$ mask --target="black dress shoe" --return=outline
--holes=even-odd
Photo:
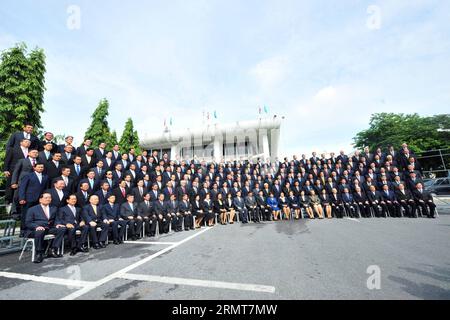
[[[100,249],[101,249],[101,246],[99,244],[95,244],[94,243],[93,248],[97,250]]]
[[[71,250],[70,255],[71,256],[73,256],[77,254],[78,253],[78,249],[76,248],[75,248]]]
[[[57,254],[55,249],[53,248],[51,248],[47,254],[47,258],[60,258],[61,256]]]
[[[77,250],[80,251],[84,253],[85,253],[89,252],[89,248],[85,247],[82,247]]]
[[[37,255],[34,261],[33,262],[38,264],[43,262],[44,258],[42,253],[41,253],[37,254]]]
[[[193,227],[191,227],[190,230],[195,230],[195,228]]]
[[[133,241],[136,241],[137,239],[138,238],[134,236],[130,239]]]
[[[99,243],[99,246],[102,248],[106,248],[106,244],[104,242],[100,242],[102,243]]]
[[[121,243],[119,241],[115,240],[113,242],[114,245],[118,245]]]

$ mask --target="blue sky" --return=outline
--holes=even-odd
[[[132,116],[141,137],[162,132],[164,120],[173,117],[173,127],[191,128],[201,126],[203,110],[218,113],[218,121],[228,122],[257,119],[259,106],[268,105],[270,113],[286,117],[282,127],[281,155],[328,151],[351,150],[352,137],[359,131],[366,128],[373,112],[401,112],[428,115],[450,112],[450,2],[427,0],[346,1],[182,0],[157,1],[77,0],[3,0],[0,9],[0,51],[20,41],[43,48],[47,55],[47,69],[44,123],[45,128],[54,132],[74,135],[79,143],[90,121],[90,115],[102,97],[110,101],[110,127],[121,133],[126,117]],[[80,10],[80,29],[72,30],[67,27],[69,5],[76,5]],[[376,15],[369,8],[375,5]],[[370,23],[375,16],[376,26]]]

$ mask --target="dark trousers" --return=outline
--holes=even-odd
[[[364,217],[370,217],[370,212],[369,208],[370,209],[369,205],[367,205],[363,203],[359,204],[359,202],[357,205],[359,209],[360,213],[361,216]]]
[[[171,222],[171,218],[169,215],[165,215],[163,216],[158,218],[159,224],[159,233],[161,234],[170,232],[169,231],[169,226]]]
[[[127,223],[127,221],[123,220],[116,220],[118,221],[113,221],[113,222],[109,224],[109,228],[112,232],[113,238],[114,241],[118,241],[123,239],[125,234]]]
[[[345,210],[346,210],[350,217],[356,217],[357,215],[356,211],[356,207],[355,204],[351,203],[345,203],[344,206]]]
[[[185,230],[187,230],[193,228],[194,228],[194,219],[192,214],[185,214],[184,217],[184,226]]]
[[[344,206],[345,205],[342,204],[338,205],[332,205],[332,211],[335,217],[339,218],[343,218]]]
[[[371,207],[374,211],[376,217],[381,217],[381,216],[385,217],[386,216],[386,212],[387,208],[386,204],[383,204],[379,203],[380,204],[371,203]]]
[[[248,207],[248,210],[251,220],[255,222],[259,222],[259,214],[257,212],[257,207],[254,208]]]
[[[183,222],[184,217],[183,216],[182,214],[172,215],[172,229],[175,230],[182,230]]]
[[[145,234],[149,236],[154,236],[156,232],[157,223],[157,219],[156,216],[152,216],[148,217],[144,217],[143,224]]]
[[[109,227],[108,226],[102,222],[97,222],[97,226],[95,227],[93,227],[89,225],[89,231],[93,244],[97,244],[100,242],[106,242]],[[101,227],[100,236],[97,235],[97,232],[96,229]]]
[[[399,204],[401,208],[402,206],[405,211],[405,215],[409,217],[415,217],[416,215],[416,205],[414,201],[400,201]]]
[[[129,228],[128,235],[128,236],[135,237],[140,237],[140,235],[142,231],[143,221],[138,219],[130,219],[132,220],[127,220]]]
[[[44,245],[44,236],[50,234],[55,235],[55,239],[52,240],[50,247],[54,249],[57,249],[61,247],[64,236],[66,232],[66,228],[64,227],[62,228],[54,228],[46,229],[43,231],[39,231],[33,230],[29,232],[28,237],[30,238],[34,238],[35,240],[35,247],[37,252],[40,253],[44,253],[45,250]]]
[[[432,202],[421,202],[417,201],[416,203],[422,210],[422,215],[426,215],[429,217],[434,217],[435,215],[435,211],[436,205]]]
[[[248,221],[248,210],[245,208],[241,209],[238,209],[240,218],[242,223],[247,223]]]
[[[21,206],[20,213],[21,227],[20,225],[21,230],[25,230],[26,228],[25,229],[26,222],[25,224],[26,218],[26,214],[28,210],[28,209],[39,204],[39,202],[37,201],[35,202],[27,202],[25,205]]]
[[[391,217],[401,217],[400,209],[400,205],[398,202],[394,202],[388,203],[388,202],[386,203],[387,209]]]
[[[71,229],[67,229],[67,232],[68,240],[70,244],[72,249],[77,248],[81,248],[81,247],[87,240],[88,233],[90,228],[86,225],[82,226],[84,227],[76,226]],[[81,231],[81,236],[77,238],[76,233],[78,230]]]

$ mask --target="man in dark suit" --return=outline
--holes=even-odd
[[[73,148],[71,145],[67,145],[61,153],[61,161],[67,166],[73,163],[73,160],[75,156],[75,153],[73,152]]]
[[[50,161],[52,158],[52,154],[57,151],[54,151],[53,150],[53,144],[51,143],[47,143],[43,145],[43,150],[39,152],[38,157],[38,161],[42,163],[46,163]],[[55,149],[57,150],[57,148]]]
[[[82,157],[87,154],[87,150],[91,148],[92,140],[88,139],[85,139],[82,146],[78,147],[75,153],[81,157]]]
[[[356,185],[355,190],[355,191],[353,195],[353,198],[355,202],[359,209],[360,215],[367,218],[370,217],[370,204],[365,194],[361,189],[361,187],[357,186]]]
[[[82,216],[82,212],[80,208],[76,207],[77,199],[76,195],[70,194],[66,200],[66,205],[59,209],[58,213],[61,219],[61,223],[65,225],[67,231],[68,241],[71,246],[71,251],[70,255],[72,256],[80,252],[88,252],[88,248],[83,245],[86,243],[89,230],[88,226],[84,223]],[[78,231],[82,232],[78,239],[76,234],[77,230]]]
[[[401,183],[395,193],[396,193],[396,197],[400,205],[405,211],[406,216],[411,217],[409,218],[416,217],[417,217],[416,212],[416,205],[412,194],[409,190],[405,188],[405,184]]]
[[[242,223],[248,223],[248,211],[245,205],[245,201],[244,200],[241,196],[241,192],[239,191],[237,191],[236,196],[233,200],[233,204],[236,211],[238,212]]]
[[[74,159],[74,163],[68,166],[70,168],[71,176],[72,180],[73,178],[73,185],[78,186],[80,181],[86,176],[86,168],[81,165],[81,157],[79,156],[75,156]]]
[[[71,177],[71,172],[69,167],[63,166],[61,170],[61,176],[58,177],[53,180],[60,179],[62,179],[64,182],[64,191],[65,191],[69,194],[76,192],[76,187],[73,182],[74,182],[72,178]]]
[[[27,158],[29,152],[30,140],[26,139],[22,139],[19,145],[12,148],[8,148],[6,151],[6,155],[3,167],[4,174],[7,179],[6,183],[5,198],[7,203],[13,202],[14,188],[11,187],[12,183],[12,176],[16,166],[19,161]]]
[[[387,207],[380,194],[376,189],[374,185],[372,185],[367,193],[367,197],[370,204],[375,213],[376,217],[387,217],[386,212]]]
[[[384,184],[382,188],[381,195],[383,200],[386,204],[387,210],[389,213],[391,217],[401,217],[400,206],[400,205],[396,198],[394,191],[390,190],[387,184]]]
[[[430,192],[424,190],[422,184],[418,183],[416,186],[415,190],[413,192],[413,196],[417,206],[419,206],[422,210],[422,214],[425,213],[428,217],[429,218],[435,218],[435,214],[436,206],[434,203],[433,198]]]
[[[95,179],[99,181],[103,180],[105,176],[106,172],[106,170],[104,167],[104,161],[102,160],[98,160],[96,164],[96,167],[92,169],[95,173]]]
[[[166,214],[171,216],[172,230],[176,232],[182,231],[182,224],[183,218],[179,211],[178,206],[178,202],[176,198],[175,194],[171,194],[169,200],[165,202],[166,210]]]
[[[89,192],[90,194],[94,193],[99,190],[100,186],[100,180],[95,179],[95,173],[92,168],[88,173],[87,176],[87,178],[81,180],[80,183],[81,184],[86,182],[89,186]]]
[[[77,207],[78,207],[82,209],[89,204],[89,198],[91,194],[89,192],[89,184],[86,182],[80,184],[79,189],[76,194],[77,198]]]
[[[22,159],[18,161],[14,168],[14,171],[12,172],[11,183],[11,188],[16,189],[18,184],[19,184],[23,177],[29,173],[33,172],[33,168],[37,163],[37,159],[38,151],[34,149],[29,151],[28,156],[27,158]]]
[[[142,202],[138,202],[138,214],[143,220],[143,226],[145,234],[149,237],[154,237],[156,232],[157,218],[157,217],[153,210],[151,201],[150,200],[150,194],[146,193],[143,198]]]
[[[130,192],[130,190],[126,187],[126,183],[123,179],[119,182],[119,186],[113,190],[113,194],[115,195],[116,199],[116,203],[120,206],[127,201],[127,196]]]
[[[120,206],[120,212],[121,218],[128,222],[129,230],[129,235],[133,241],[135,241],[141,238],[140,234],[142,230],[142,226],[143,220],[138,214],[138,206],[134,201],[134,197],[132,194],[128,194],[126,199],[128,200]]]
[[[119,148],[119,146],[118,145],[114,145],[112,149],[112,158],[115,163],[116,161],[121,159],[121,154]]]
[[[11,148],[18,147],[23,139],[26,139],[30,141],[30,148],[38,150],[40,146],[38,137],[36,136],[32,133],[34,129],[33,125],[29,124],[25,124],[23,128],[23,131],[12,134],[7,143],[7,149]]]
[[[82,166],[86,168],[88,170],[94,168],[96,165],[96,160],[94,156],[94,149],[90,148],[88,148],[85,154],[81,156],[81,162]]]
[[[53,187],[50,189],[46,191],[46,192],[51,194],[52,198],[51,204],[50,205],[58,209],[66,205],[66,200],[69,194],[65,191],[64,190],[65,184],[63,180],[59,178],[57,178],[57,179],[53,181]]]
[[[53,151],[62,153],[67,145],[69,145],[73,147],[73,150],[75,150],[75,147],[73,145],[73,140],[74,140],[73,136],[69,136],[65,137],[65,143],[58,146],[57,150]]]
[[[57,151],[58,149],[58,148],[57,144],[53,142],[54,135],[50,132],[45,132],[43,141],[40,141],[39,146],[39,151],[43,151],[45,147],[45,145],[49,144],[51,145],[50,152],[53,153]]]
[[[62,163],[61,158],[61,153],[57,152],[52,155],[52,160],[46,163],[46,173],[51,181],[55,178],[61,175],[61,171],[64,164]]]
[[[107,203],[103,205],[101,210],[103,219],[109,226],[110,230],[112,230],[113,238],[113,243],[116,245],[123,243],[123,241],[127,225],[127,221],[124,220],[120,215],[120,206],[115,202],[116,198],[112,193],[108,194]]]
[[[169,231],[169,225],[171,221],[171,215],[167,213],[167,208],[164,201],[164,194],[160,193],[157,200],[153,202],[153,210],[154,214],[158,217],[159,229],[159,233],[161,234],[170,232]]]
[[[106,156],[102,159],[104,164],[104,168],[106,171],[111,170],[111,172],[114,168],[115,161],[112,156],[112,152],[110,151],[109,150],[106,154]]]
[[[194,230],[195,230],[194,226],[194,222],[192,212],[192,207],[189,201],[189,198],[188,194],[183,194],[181,199],[183,200],[179,202],[179,211],[182,216],[183,216],[184,222],[184,227],[185,231]]]
[[[95,193],[99,198],[99,204],[102,206],[108,203],[109,194],[110,196],[112,193],[110,190],[110,186],[108,182],[106,181],[102,181],[100,185],[101,185],[100,190],[96,191]]]
[[[102,142],[103,143],[100,143],[98,148],[94,150],[94,157],[98,160],[105,158],[106,154],[106,143]]]
[[[143,180],[139,180],[137,183],[137,186],[133,188],[131,192],[134,196],[135,198],[135,202],[139,204],[143,201],[144,201],[144,197],[147,192],[144,187],[144,182]]]
[[[89,228],[89,232],[91,236],[93,244],[93,248],[96,249],[105,248],[106,246],[105,241],[106,243],[109,228],[107,223],[103,219],[101,211],[101,207],[99,205],[99,200],[96,195],[92,195],[89,199],[89,204],[84,207],[82,211],[83,219]],[[101,228],[100,236],[97,235],[97,228]]]
[[[39,198],[39,204],[28,209],[25,223],[26,227],[26,237],[35,239],[35,246],[37,254],[37,258],[32,262],[39,263],[43,262],[44,246],[44,235],[51,234],[55,235],[55,239],[53,239],[50,246],[50,250],[47,256],[49,258],[59,258],[63,256],[56,251],[61,247],[63,238],[66,232],[66,228],[62,221],[58,217],[56,208],[50,206],[51,200],[51,195],[44,192]]]
[[[40,195],[48,188],[49,181],[47,176],[43,174],[44,168],[44,164],[37,164],[34,168],[34,172],[28,174],[24,176],[20,184],[18,192],[18,196],[19,204],[22,206],[21,211],[21,237],[25,237],[25,226],[26,216],[28,209],[38,204]]]

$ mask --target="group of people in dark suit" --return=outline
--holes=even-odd
[[[138,155],[133,148],[122,153],[117,145],[110,148],[104,142],[94,147],[90,139],[85,139],[81,146],[75,147],[70,135],[61,146],[53,142],[53,134],[47,131],[42,142],[33,133],[33,126],[25,125],[23,131],[13,134],[8,141],[4,172],[7,178],[7,197],[21,221],[21,237],[34,237],[38,255],[35,262],[42,262],[44,258],[44,237],[48,234],[54,235],[47,257],[61,258],[59,249],[65,236],[71,247],[71,255],[89,251],[88,242],[95,249],[105,248],[110,238],[117,246],[126,240],[137,240],[144,236],[152,237],[159,233],[187,231],[206,226],[239,222],[243,223],[275,220],[309,218],[314,219],[352,217],[417,217],[419,212],[424,216],[435,217],[435,205],[431,196],[423,187],[422,170],[413,152],[404,144],[399,151],[390,145],[385,153],[379,148],[373,152],[367,148],[362,152],[357,151],[349,157],[342,150],[339,155],[334,154],[308,157],[269,161],[260,158],[256,161],[212,162],[193,160],[170,160],[166,153],[161,158],[157,151],[151,153],[144,151]]]

